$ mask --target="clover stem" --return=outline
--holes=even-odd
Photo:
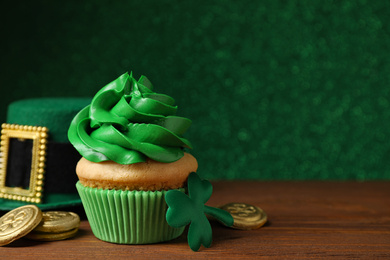
[[[204,210],[205,214],[209,215],[215,218],[220,221],[225,225],[229,227],[230,227],[233,225],[234,221],[233,216],[232,218],[231,214],[224,210],[217,208],[204,205]]]

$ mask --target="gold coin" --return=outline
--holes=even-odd
[[[42,218],[42,212],[37,206],[33,205],[27,205],[15,209],[7,213],[0,218],[0,246],[6,245],[26,235],[34,229],[40,222]]]
[[[33,231],[28,234],[23,238],[26,238],[31,240],[42,241],[53,241],[64,240],[73,237],[77,234],[78,230],[78,228],[74,228],[74,229],[67,231],[59,233],[53,233],[39,232]]]
[[[220,208],[229,212],[232,216],[234,220],[234,224],[233,224],[232,228],[247,230],[255,229],[259,228],[265,224],[267,220],[267,216],[265,212],[261,209],[255,206],[244,203],[229,203],[220,207]]]
[[[72,229],[78,228],[80,223],[80,219],[78,215],[77,214],[72,212],[58,211],[46,211],[48,212],[43,212],[42,217],[42,222],[33,230],[37,232],[55,233],[59,233],[71,230]]]

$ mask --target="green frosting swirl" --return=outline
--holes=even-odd
[[[143,162],[148,158],[161,162],[173,162],[179,159],[184,155],[183,148],[192,148],[190,142],[181,136],[191,126],[191,121],[186,118],[175,116],[177,109],[174,99],[166,95],[153,92],[153,87],[150,81],[143,76],[137,81],[130,75],[126,73],[121,76],[101,89],[95,96],[90,104],[79,112],[73,120],[68,131],[69,140],[82,156],[93,162],[112,160],[120,164],[129,164]]]

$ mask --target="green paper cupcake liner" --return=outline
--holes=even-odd
[[[167,205],[164,198],[167,191],[130,191],[101,189],[86,187],[77,181],[76,187],[78,191],[93,233],[98,238],[104,241],[121,244],[145,244],[156,243],[171,240],[183,234],[184,228],[174,228],[169,226],[165,218],[167,209]]]

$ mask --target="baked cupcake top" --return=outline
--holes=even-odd
[[[146,162],[124,165],[110,161],[95,163],[82,158],[77,165],[76,170],[79,180],[83,185],[93,188],[124,190],[133,190],[156,191],[176,189],[184,187],[187,181],[188,175],[192,172],[196,172],[198,166],[197,161],[190,153],[184,153],[183,158],[171,163],[163,163],[154,161],[148,158]]]
[[[113,161],[120,164],[131,164],[141,162],[146,162],[148,158],[160,162],[168,163],[177,161],[184,156],[183,148],[192,148],[190,142],[181,136],[187,131],[192,121],[183,117],[176,116],[177,107],[173,98],[166,95],[153,92],[153,87],[150,81],[143,75],[138,81],[133,78],[131,74],[125,73],[101,89],[94,97],[90,105],[81,110],[74,118],[68,131],[69,140],[82,156],[92,162]]]

